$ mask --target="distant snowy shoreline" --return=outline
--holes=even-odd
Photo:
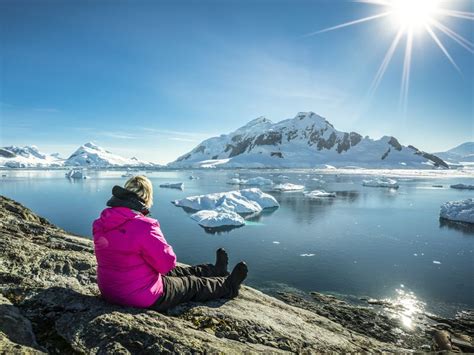
[[[370,168],[372,169],[364,168],[305,168],[225,168],[227,167],[208,169],[210,168],[175,168],[165,167],[135,166],[132,173],[160,171],[199,171],[203,172],[220,171],[240,171],[238,172],[253,171],[275,173],[283,171],[287,172],[328,175],[361,175],[387,177],[430,178],[446,178],[459,177],[474,178],[474,169],[464,168],[466,169],[398,169]],[[13,171],[67,171],[72,167],[42,167],[16,168],[0,167],[0,171],[4,172]],[[85,167],[84,170],[95,171],[123,171],[130,167]]]

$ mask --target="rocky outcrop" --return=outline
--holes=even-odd
[[[95,261],[92,240],[67,233],[13,200],[0,196],[0,353],[49,353],[58,354],[83,353],[120,354],[135,353],[273,353],[296,352],[303,353],[326,352],[399,352],[408,349],[424,350],[426,335],[402,335],[396,321],[370,308],[353,306],[337,299],[314,293],[311,301],[290,294],[280,295],[281,301],[245,286],[237,299],[184,304],[163,314],[150,310],[127,308],[109,304],[101,299],[96,284]],[[444,326],[433,336],[447,342],[437,348],[468,349],[472,342],[473,319],[462,321],[436,319],[437,323]]]
[[[69,234],[12,200],[0,196],[0,348],[3,352],[98,353],[218,352],[226,353],[233,352],[325,352],[332,351],[341,352],[399,350],[395,345],[382,342],[349,329],[309,310],[294,307],[251,288],[245,286],[238,298],[228,301],[217,301],[204,304],[191,303],[175,308],[165,315],[151,310],[127,308],[109,304],[100,298],[96,283],[94,254],[91,240]]]

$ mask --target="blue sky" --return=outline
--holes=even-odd
[[[104,1],[0,0],[0,146],[34,144],[46,152],[60,152],[65,157],[86,141],[92,141],[116,153],[159,162],[168,162],[191,149],[204,138],[232,131],[254,118],[262,115],[276,121],[295,116],[298,111],[313,111],[327,118],[338,130],[353,131],[376,138],[392,134],[404,144],[411,144],[428,151],[445,150],[465,141],[474,140],[474,56],[444,35],[439,36],[462,71],[458,73],[429,36],[422,33],[415,38],[407,111],[400,109],[399,101],[403,60],[403,44],[397,51],[375,95],[369,101],[367,92],[396,31],[393,21],[383,19],[313,36],[304,36],[308,33],[372,14],[379,10],[376,6],[337,0],[251,0]],[[450,18],[445,23],[474,43],[473,21]],[[473,11],[473,0],[451,0],[450,7],[465,11]]]

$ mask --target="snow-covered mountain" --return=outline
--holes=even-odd
[[[140,166],[154,166],[154,164],[146,161],[142,161],[134,157],[132,158],[126,158],[110,152],[101,147],[100,147],[93,143],[89,142],[79,147],[64,163],[65,166],[97,167],[101,168],[106,167],[133,166],[137,167]]]
[[[293,118],[274,123],[264,117],[260,117],[251,121],[244,126],[229,134],[211,138],[204,141],[191,151],[168,165],[170,167],[245,167],[249,168],[276,167],[298,168],[303,167],[321,167],[328,165],[339,167],[352,166],[371,168],[431,168],[435,167],[448,168],[447,164],[437,156],[419,150],[413,146],[402,146],[395,137],[385,136],[376,140],[361,135],[355,132],[342,132],[335,129],[333,125],[324,118],[312,112],[300,112]]]
[[[34,146],[23,146],[25,147],[12,146],[0,148],[0,166],[3,166],[11,168],[22,168],[45,167],[58,167],[63,164],[63,160],[56,154],[46,154],[39,151],[37,147],[33,145]]]
[[[449,164],[456,165],[474,165],[474,142],[466,142],[456,147],[444,152],[433,153],[444,160]]]

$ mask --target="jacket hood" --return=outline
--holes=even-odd
[[[140,219],[139,213],[135,212],[129,208],[125,207],[111,207],[103,210],[100,216],[94,223],[94,229],[99,228],[107,231],[111,230],[116,229],[125,223],[131,220],[136,219]]]

